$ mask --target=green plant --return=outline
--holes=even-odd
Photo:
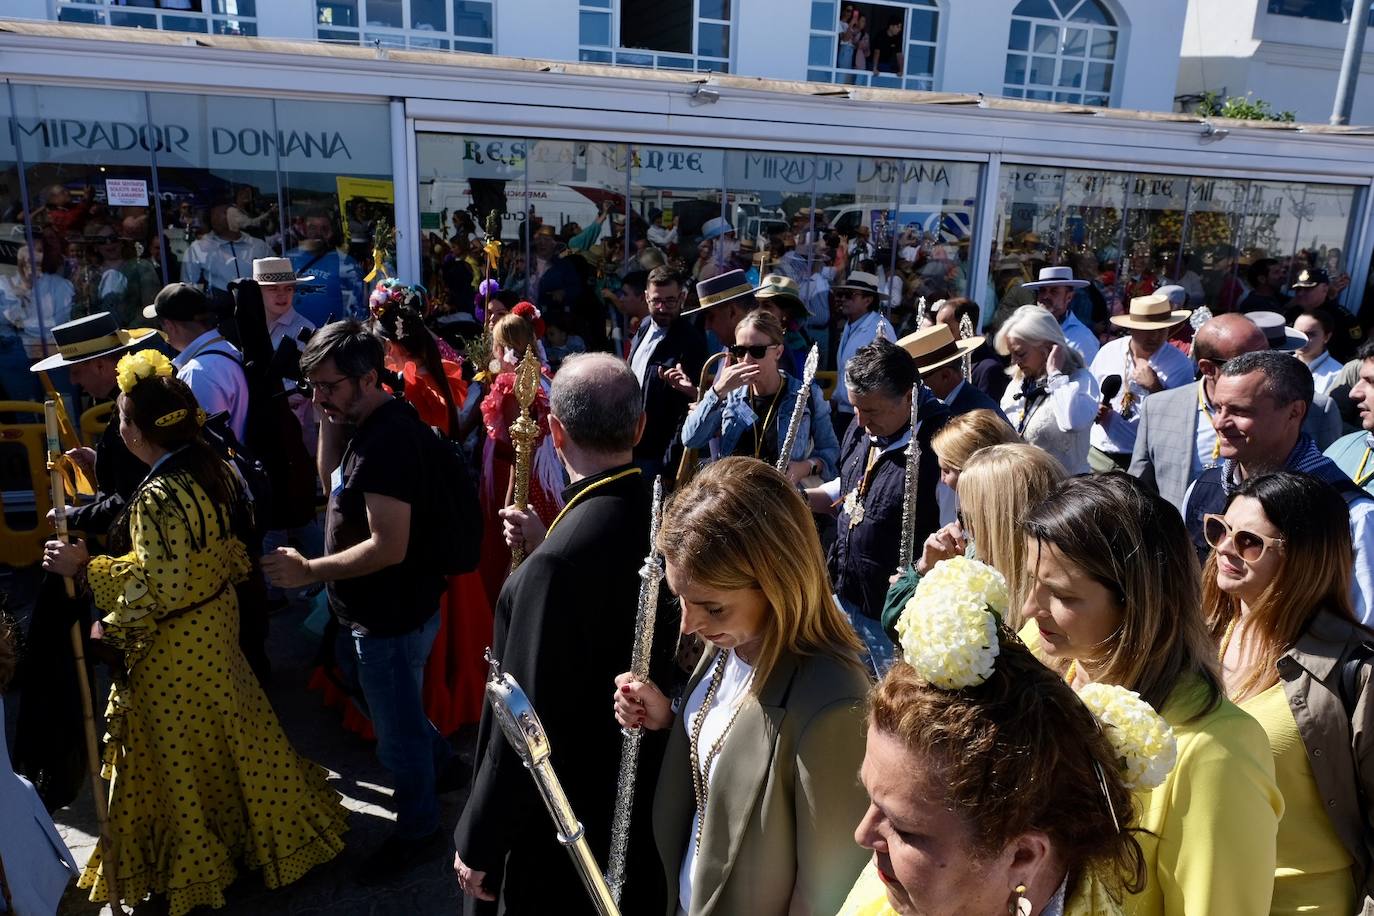
[[[1260,99],[1254,99],[1252,93],[1248,93],[1244,96],[1222,96],[1219,92],[1204,92],[1196,112],[1203,117],[1219,117],[1242,120],[1293,122],[1296,116],[1291,110],[1275,111],[1267,101]]]

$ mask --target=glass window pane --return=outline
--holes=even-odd
[[[654,63],[654,56],[651,54],[631,52],[621,52],[616,55],[616,63],[624,65],[631,66],[652,67]]]
[[[1234,308],[1243,290],[1238,273],[1236,253],[1241,245],[1241,229],[1247,205],[1250,182],[1207,177],[1191,179],[1187,233],[1184,242],[1184,254],[1187,270],[1196,275],[1203,294],[1201,300],[1189,303],[1194,307],[1205,304],[1219,311]]]
[[[808,65],[813,66],[823,67],[832,65],[832,53],[833,39],[827,35],[822,36],[811,35],[809,41]]]
[[[258,35],[256,23],[230,19],[231,20],[213,20],[213,30],[215,34],[246,36],[250,37]]]
[[[936,50],[934,46],[911,44],[908,48],[908,55],[906,72],[908,76],[933,76]]]
[[[452,44],[453,50],[475,53],[489,54],[493,53],[493,48],[491,42],[471,41],[463,41],[455,40]]]
[[[1060,103],[1068,103],[1073,104],[1081,101],[1081,94],[1070,92],[1056,92],[1054,95],[1054,101]]]
[[[59,11],[58,22],[65,22],[87,24],[104,24],[103,12],[96,10],[86,10],[64,7]]]
[[[1174,273],[1182,236],[1185,206],[1187,199],[1188,179],[1177,176],[1134,173],[1129,178],[1125,235],[1129,248],[1123,253],[1120,274],[1122,301],[1128,303],[1131,298],[1149,294],[1165,283],[1166,275]]]
[[[1062,168],[1008,163],[1003,165],[998,196],[999,210],[992,243],[991,272],[986,313],[994,316],[984,324],[996,327],[1019,306],[1035,302],[1034,291],[1020,288],[1022,283],[1035,277],[1039,268],[1055,262],[1056,253],[1061,246],[1062,207],[1065,191],[1065,174]]]
[[[611,33],[610,26],[611,21],[609,15],[602,13],[584,11],[579,13],[580,35],[580,44],[587,45],[609,46]]]
[[[365,0],[366,20],[366,25],[370,27],[397,28],[403,28],[403,0]]]
[[[1037,18],[1042,18],[1056,20],[1060,18],[1058,12],[1048,0],[1021,0],[1013,11],[1013,15]]]
[[[611,7],[611,0],[580,0],[580,5],[586,7],[592,7],[610,9]]]
[[[833,78],[832,72],[828,70],[808,70],[807,77],[808,81],[813,82],[830,83]]]
[[[698,36],[697,53],[702,56],[719,57],[728,57],[729,51],[729,27],[724,25],[701,23],[698,28]]]
[[[357,13],[357,7],[356,0],[317,0],[317,23],[324,26],[345,27],[357,27],[359,23]]]
[[[1066,59],[1061,62],[1060,75],[1058,85],[1064,87],[1082,88],[1084,63],[1078,60]]]
[[[1057,54],[1059,43],[1059,31],[1057,27],[1036,24],[1033,50],[1036,54]]]
[[[902,282],[902,303],[910,306],[922,295],[928,302],[967,294],[970,265],[969,259],[980,186],[980,167],[973,163],[909,160],[904,163],[901,199],[895,221],[896,275]]]
[[[938,12],[931,10],[914,9],[911,13],[911,27],[908,38],[913,41],[936,42],[938,35]]]
[[[668,53],[689,54],[693,52],[693,25],[696,0],[620,0],[619,23],[620,47],[639,48]]]
[[[1025,97],[1029,100],[1042,101],[1052,101],[1053,93],[1042,90],[1027,90]]]
[[[1012,98],[1022,98],[1024,94],[1023,89],[1019,88],[1005,88],[1003,93],[1005,97]]]
[[[816,0],[811,6],[811,29],[818,31],[836,31],[836,11],[833,3],[822,0]]]
[[[209,30],[207,20],[189,17],[177,16],[164,16],[162,22],[164,29],[170,31],[205,33]]]
[[[1093,38],[1091,51],[1093,57],[1108,59],[1114,59],[1116,51],[1116,32],[1096,28],[1093,32]]]
[[[1085,104],[1103,107],[1110,107],[1110,99],[1106,96],[1089,96],[1085,98]]]
[[[136,13],[110,11],[109,16],[109,25],[114,26],[153,29],[157,28],[156,18],[152,15]]]
[[[1032,25],[1024,20],[1012,19],[1008,45],[1009,49],[1021,51],[1028,50]]]
[[[449,41],[443,38],[424,36],[417,36],[413,35],[408,38],[410,48],[420,50],[447,50],[449,47]]]
[[[1004,82],[1014,84],[1021,84],[1026,82],[1027,57],[1023,55],[1008,54],[1005,69]]]
[[[1087,50],[1088,29],[1066,28],[1063,52],[1068,55],[1086,56]]]
[[[604,63],[612,63],[612,56],[609,51],[602,51],[582,49],[579,52],[579,61],[585,62]]]
[[[256,16],[256,0],[213,0],[211,10],[218,14],[225,14],[233,16],[246,16],[251,17]]]
[[[729,21],[731,16],[730,0],[700,0],[699,17],[703,19],[709,19]]]
[[[484,0],[453,0],[453,30],[455,35],[476,38],[492,38],[492,5]]]
[[[1053,85],[1056,59],[1052,57],[1037,57],[1032,58],[1028,82],[1037,85]]]
[[[358,32],[319,29],[317,32],[317,40],[324,42],[331,42],[356,44],[360,41]]]
[[[369,32],[363,34],[363,40],[365,44],[375,44],[387,48],[406,48],[406,38],[404,34],[388,33],[375,33]]]
[[[446,11],[446,0],[411,0],[411,28],[415,30],[447,32]]]
[[[1087,89],[1107,92],[1111,90],[1113,66],[1109,64],[1093,63],[1089,65],[1086,85]]]
[[[1114,19],[1098,0],[1083,0],[1078,6],[1068,17],[1070,21],[1096,23],[1094,24],[1112,25],[1116,24]]]
[[[658,67],[663,69],[694,70],[696,61],[692,58],[684,58],[664,56],[658,58]]]

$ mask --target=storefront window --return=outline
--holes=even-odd
[[[630,249],[632,254],[642,231],[645,241],[677,257],[694,282],[738,266],[736,256],[742,243],[758,226],[760,211],[754,199],[744,209],[734,210],[726,203],[725,157],[738,154],[692,147],[645,146],[636,144],[632,149],[630,188],[632,217]],[[724,227],[715,222],[723,218],[734,231],[720,234]],[[651,242],[649,232],[652,227],[657,243]]]
[[[732,15],[732,0],[579,0],[579,61],[665,69],[695,70],[726,73],[730,71]]]
[[[253,36],[257,35],[257,0],[185,0],[174,8],[156,9],[149,3],[136,4],[115,0],[57,0],[57,21],[185,32]]]
[[[967,295],[971,252],[982,167],[975,163],[908,160],[902,163],[904,172],[901,180],[894,262],[897,275],[903,280],[905,297],[911,304],[923,297],[929,302]]]
[[[493,54],[493,0],[316,0],[316,35],[319,40],[357,44],[379,44],[384,47],[459,51]]]
[[[894,3],[849,2],[845,0],[812,0],[809,44],[807,50],[808,80],[819,82],[926,90],[934,90],[939,28],[939,8],[935,0],[906,0]]]

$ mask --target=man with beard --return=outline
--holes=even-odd
[[[334,217],[326,210],[317,207],[307,213],[304,220],[304,237],[296,248],[286,254],[298,275],[312,277],[312,282],[297,289],[295,309],[317,328],[327,322],[350,317],[362,317],[366,314],[367,302],[361,270],[353,258],[335,246]],[[268,257],[271,253],[264,251],[259,257]]]
[[[649,274],[644,295],[649,320],[642,321],[629,349],[629,364],[641,387],[647,423],[644,434],[635,448],[635,459],[651,476],[658,474],[669,460],[668,452],[688,411],[692,394],[673,382],[682,375],[689,379],[697,378],[705,361],[707,345],[703,333],[681,315],[685,291],[680,277],[668,267],[657,267]]]

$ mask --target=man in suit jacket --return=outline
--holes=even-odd
[[[608,701],[616,677],[629,663],[636,616],[640,567],[649,544],[649,478],[632,463],[633,447],[645,427],[639,385],[623,362],[605,353],[569,356],[555,378],[550,395],[549,432],[572,482],[564,492],[565,508],[546,532],[533,512],[505,512],[507,541],[524,544],[528,556],[503,585],[495,611],[492,654],[523,688],[542,720],[552,751],[552,762],[598,861],[606,863],[621,741]],[[565,848],[559,844],[531,775],[501,733],[488,705],[483,711],[478,733],[472,790],[455,831],[455,870],[467,899],[465,913],[548,914],[595,913]],[[649,913],[664,896],[647,823],[652,780],[641,779],[630,853],[622,906],[625,913]],[[665,739],[647,738],[639,767],[653,773]],[[676,621],[671,613],[659,615],[665,630],[673,630]]]
[[[672,370],[675,377],[698,378],[707,354],[706,340],[701,331],[681,315],[685,291],[679,274],[665,266],[656,268],[649,274],[645,293],[649,320],[643,321],[631,344],[628,362],[641,387],[646,424],[644,434],[634,451],[634,459],[651,475],[657,475],[671,460],[669,452],[690,407],[690,394],[666,376]]]
[[[985,393],[967,382],[963,375],[964,358],[974,353],[985,341],[980,335],[956,340],[948,324],[939,322],[903,338],[897,343],[911,355],[923,383],[946,407],[951,417],[977,409],[991,410],[1005,421],[1006,417],[1000,406]]]

